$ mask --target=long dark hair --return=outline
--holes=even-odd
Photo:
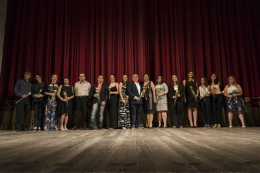
[[[190,80],[189,79],[189,73],[192,72],[193,74],[192,78],[196,84],[197,82],[195,75],[193,71],[189,71],[187,74],[186,81]]]
[[[212,83],[211,76],[214,75],[216,76],[216,80],[215,78],[214,84],[219,84],[219,80],[217,75],[214,73],[212,73],[209,78],[208,83],[208,85],[212,85]]]
[[[176,84],[179,84],[180,83],[178,79],[178,76],[176,74],[172,74],[171,77],[170,82],[171,80],[171,85],[175,86],[174,85],[174,83],[172,79],[173,76],[176,76],[177,78]]]
[[[202,79],[206,82],[204,84],[206,88],[208,87],[208,83],[206,77],[202,77],[201,79]]]
[[[68,79],[69,80],[69,84],[67,85],[70,85],[70,78],[68,77],[64,77],[63,80],[63,85],[65,85],[64,82],[65,79]]]
[[[38,84],[36,83],[38,83],[36,80],[36,76],[39,76],[41,79],[41,83],[45,83],[43,81],[43,76],[40,74],[36,74],[34,77],[34,83]]]
[[[126,76],[127,76],[126,86],[127,84],[128,86],[128,76],[125,74],[123,74],[121,78],[122,85],[123,83],[124,85],[123,77]]]
[[[157,81],[158,77],[161,77],[161,84],[165,83],[164,82],[164,80],[162,76],[163,75],[158,75],[155,82],[155,86],[156,85],[159,83]]]

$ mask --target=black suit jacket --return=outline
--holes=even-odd
[[[185,88],[183,84],[181,83],[178,84],[178,89],[180,96],[177,100],[178,102],[178,100],[180,101],[184,101]],[[175,92],[174,87],[172,84],[169,84],[168,87],[168,94],[169,100],[170,102],[174,102],[174,99],[171,97],[175,96]]]
[[[104,101],[107,102],[108,98],[108,86],[106,84],[102,84],[102,87],[100,93],[100,103]],[[93,96],[95,95],[93,94],[97,94],[96,92],[96,88],[98,88],[98,84],[94,84],[92,87],[90,92],[92,97],[93,97],[94,97],[94,98],[93,103],[96,103],[98,100],[99,99]]]
[[[142,99],[141,97],[140,101],[136,102],[138,101],[134,99],[135,96],[140,97],[140,96],[138,92],[137,86],[136,86],[135,82],[129,82],[128,87],[128,95],[129,93],[130,103],[133,104],[142,104]],[[139,82],[140,88],[140,95],[143,90],[143,87]]]

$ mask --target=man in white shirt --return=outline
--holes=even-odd
[[[75,126],[70,130],[75,130],[79,129],[79,115],[82,109],[83,125],[83,130],[86,130],[87,128],[87,122],[88,118],[87,114],[88,108],[88,101],[89,93],[91,88],[91,84],[89,82],[85,81],[85,77],[86,78],[84,73],[80,73],[79,76],[79,80],[81,81],[76,82],[74,87],[74,91],[76,99],[76,113]]]
[[[135,115],[136,113],[137,124],[138,128],[142,129],[143,128],[140,123],[141,116],[142,104],[142,99],[139,99],[143,96],[140,96],[142,92],[142,87],[138,82],[138,74],[136,73],[134,73],[132,77],[133,81],[134,82],[129,82],[128,87],[128,92],[130,97],[131,113],[131,121],[132,129],[135,129]]]

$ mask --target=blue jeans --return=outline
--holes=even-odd
[[[105,107],[106,106],[101,106],[101,103],[97,102],[93,104],[93,106],[91,116],[91,123],[90,127],[94,127],[95,123],[96,112],[97,112],[99,105],[100,107],[100,111],[99,109],[100,115],[98,127],[101,127],[102,125],[103,119],[103,115]]]
[[[209,97],[207,97],[203,98],[199,101],[199,102],[201,110],[201,112],[204,124],[210,125],[210,110],[211,102]],[[205,99],[205,103],[204,100],[204,99]]]

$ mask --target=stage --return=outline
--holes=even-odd
[[[260,151],[260,127],[250,127],[243,129],[240,127],[235,127],[231,128],[225,127],[218,129],[200,127],[196,129],[192,128],[175,129],[171,128],[162,128],[126,130],[117,129],[113,130],[104,129],[102,130],[88,130],[40,132],[30,131],[25,132],[7,131],[0,131],[0,172],[103,172],[201,172],[260,172],[260,159],[259,155]]]

